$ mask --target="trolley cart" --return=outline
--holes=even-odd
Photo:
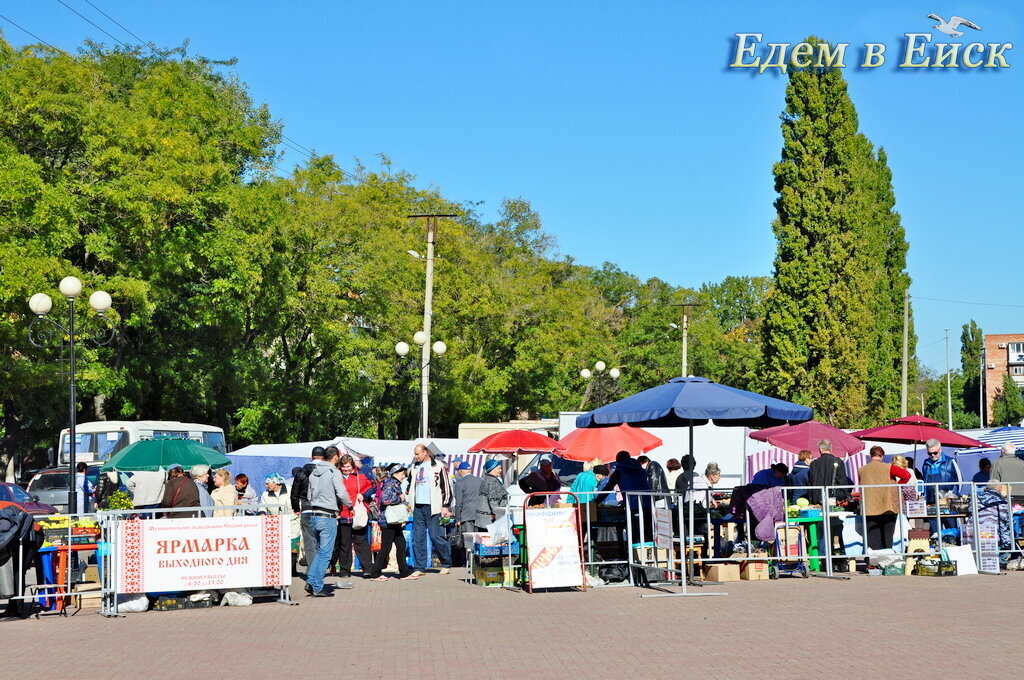
[[[776,528],[774,547],[774,556],[782,558],[790,558],[771,560],[769,564],[769,579],[777,579],[782,575],[808,578],[810,573],[802,527],[783,524],[778,524]]]

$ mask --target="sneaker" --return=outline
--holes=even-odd
[[[315,598],[330,597],[334,597],[333,593],[323,590],[318,591],[314,591],[309,595]]]
[[[423,576],[425,572],[418,570],[417,570],[408,575],[410,576],[418,578]]]
[[[313,590],[312,586],[308,583],[304,584],[304,588],[307,594],[312,594]]]
[[[450,572],[450,568],[446,567],[443,567],[439,569],[439,575],[448,575]]]
[[[335,584],[335,589],[352,589],[354,586],[351,581],[341,581]]]

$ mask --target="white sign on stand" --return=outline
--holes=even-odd
[[[672,517],[672,513],[670,509],[666,508],[654,508],[654,513],[655,531],[654,540],[656,548],[663,549],[667,549],[672,548],[673,544]]]
[[[530,588],[575,587],[584,586],[581,552],[576,507],[561,508],[529,507],[525,510],[525,525]]]
[[[135,519],[119,521],[118,564],[118,593],[134,593],[257,587],[280,587],[290,583],[291,578],[289,518],[279,515],[263,515],[220,518],[186,518],[145,520]]]

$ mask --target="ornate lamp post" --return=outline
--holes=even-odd
[[[77,406],[75,346],[79,340],[89,340],[98,345],[108,345],[114,336],[114,325],[105,315],[112,305],[111,295],[101,290],[93,292],[88,301],[90,306],[105,323],[105,327],[82,333],[75,329],[75,301],[82,294],[83,284],[78,278],[71,276],[62,279],[59,284],[60,294],[68,300],[68,320],[65,326],[46,315],[52,310],[52,301],[49,295],[42,293],[33,294],[29,302],[30,309],[36,317],[28,327],[28,338],[34,346],[43,348],[66,344],[69,358],[69,461],[68,465],[69,479],[68,504],[67,513],[74,513],[77,508],[77,491],[75,481],[76,469],[76,428]]]
[[[602,405],[607,395],[618,388],[616,381],[621,376],[620,368],[612,368],[605,373],[607,367],[605,361],[597,361],[594,365],[594,369],[584,368],[579,373],[582,378],[587,381],[587,387],[580,404],[579,411],[583,409],[591,397],[593,392],[597,392],[598,407]]]
[[[437,341],[428,347],[429,335],[424,331],[417,331],[413,337],[413,342],[422,348],[422,357],[420,366],[421,384],[421,401],[419,435],[422,438],[426,438],[428,433],[429,387],[429,366],[431,362],[430,354],[431,350],[436,356],[442,356],[447,350],[447,345],[442,341]],[[400,340],[395,346],[395,351],[398,356],[404,358],[409,354],[410,344]]]

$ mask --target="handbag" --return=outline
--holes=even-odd
[[[384,516],[387,524],[405,524],[408,520],[408,507],[403,503],[400,503],[386,506]]]
[[[366,506],[361,499],[357,499],[353,507],[352,522],[352,528],[355,530],[359,530],[363,529],[367,526],[369,519]]]

